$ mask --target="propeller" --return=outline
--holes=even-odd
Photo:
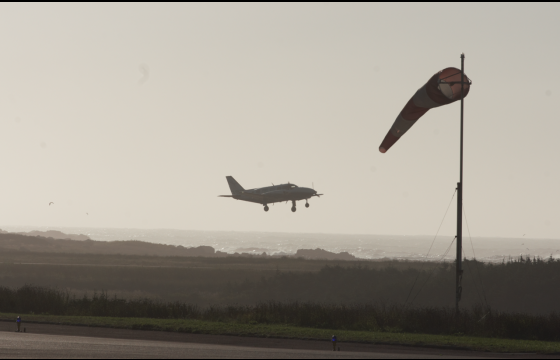
[[[313,196],[321,197],[320,196],[324,194],[315,194]],[[314,184],[312,181],[312,187],[314,191]]]

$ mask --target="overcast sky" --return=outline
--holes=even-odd
[[[460,52],[466,53],[465,72],[474,82],[465,103],[465,206],[472,236],[560,238],[560,175],[559,62],[560,4],[7,4],[0,4],[0,148],[1,152],[0,225],[17,225],[343,233],[434,235],[454,191],[459,173],[459,102],[429,111],[386,155],[378,151],[379,145],[405,103],[434,73],[449,66],[460,67]],[[289,182],[314,188],[325,195],[292,214],[289,204],[277,204],[266,214],[260,205],[216,197],[230,192],[224,176],[232,175],[246,188]],[[442,234],[455,234],[455,205],[451,206]]]

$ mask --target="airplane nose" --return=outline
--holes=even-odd
[[[299,188],[298,190],[300,194],[307,196],[312,196],[318,193],[313,189],[309,188]]]

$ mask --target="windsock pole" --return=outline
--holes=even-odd
[[[462,289],[462,277],[463,273],[462,266],[462,222],[463,176],[463,122],[464,96],[464,62],[465,56],[461,53],[461,92],[460,123],[460,180],[457,186],[457,237],[456,235],[457,242],[456,265],[456,312],[459,313],[459,303],[461,299]]]
[[[457,184],[457,225],[456,282],[456,311],[459,312],[459,304],[462,293],[462,234],[463,192],[463,125],[464,99],[468,94],[472,83],[464,72],[464,54],[461,54],[461,70],[453,67],[446,68],[433,75],[413,96],[406,104],[399,114],[380,145],[379,151],[384,154],[430,109],[449,104],[461,100],[460,117],[460,178]]]

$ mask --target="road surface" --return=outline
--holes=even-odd
[[[213,358],[241,358],[316,359],[322,358],[335,359],[339,358],[358,359],[398,359],[411,358],[410,354],[351,352],[339,352],[311,350],[267,348],[221,345],[123,339],[115,339],[75,336],[53,335],[7,332],[0,332],[0,358],[118,358],[122,359],[131,358],[184,358],[188,359]],[[424,355],[412,356],[417,359],[440,358],[449,358],[448,356]]]
[[[330,341],[311,341],[291,339],[280,339],[174,333],[168,332],[115,329],[106,328],[25,323],[26,333],[15,333],[15,322],[0,322],[0,358],[223,358],[278,358],[282,359],[301,358],[311,359],[321,358],[378,359],[481,358],[552,358],[545,356],[483,353],[468,351],[350,343],[340,342],[341,351],[330,351]]]

